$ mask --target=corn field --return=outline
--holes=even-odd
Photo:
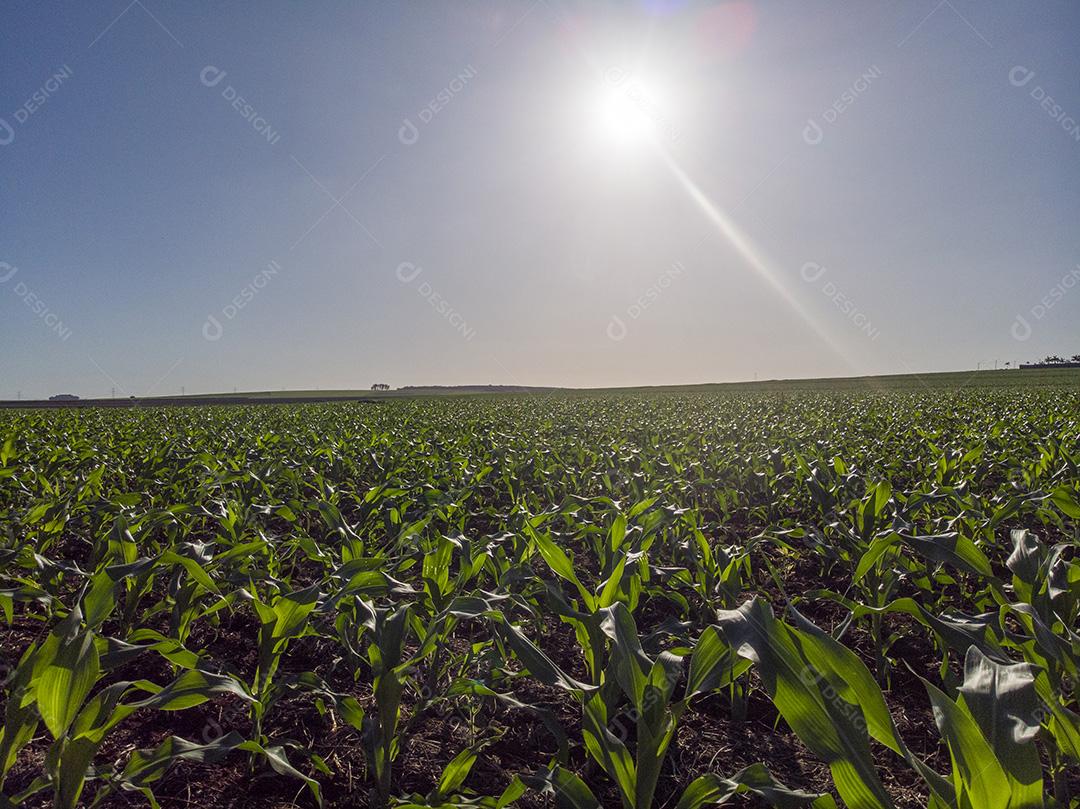
[[[1018,390],[622,394],[439,398],[342,404],[0,412],[0,679],[0,806],[254,806],[695,809],[708,806],[1003,809],[1080,806],[1080,554],[1080,391]]]

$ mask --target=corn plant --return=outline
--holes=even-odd
[[[502,808],[548,795],[560,806],[705,807],[749,794],[774,805],[830,805],[829,790],[851,808],[897,806],[896,782],[918,783],[929,809],[1040,806],[1073,809],[1080,754],[1080,559],[1080,395],[1073,387],[1029,387],[1019,378],[1004,387],[918,390],[891,379],[876,390],[855,382],[776,387],[412,399],[296,405],[0,411],[0,765],[0,804],[107,805],[122,796],[162,804],[209,784],[225,766],[236,783],[222,803],[255,782],[296,793],[299,804]],[[824,769],[773,759],[742,768],[686,731],[730,718],[731,730],[801,747]],[[683,766],[713,761],[719,772],[691,780]],[[901,708],[911,716],[902,737],[893,718]],[[155,711],[155,722],[136,723],[134,711]]]

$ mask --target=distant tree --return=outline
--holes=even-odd
[[[1061,363],[1065,362],[1064,358],[1056,355],[1050,355],[1045,358],[1043,362],[1047,364],[1054,364]]]
[[[1080,353],[1076,354],[1074,354],[1070,359],[1071,362],[1080,362]]]

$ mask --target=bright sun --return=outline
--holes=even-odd
[[[653,112],[655,105],[650,96],[639,83],[624,82],[618,86],[605,85],[601,89],[594,108],[594,126],[597,136],[607,145],[620,148],[640,147],[648,143],[653,137],[656,129]]]

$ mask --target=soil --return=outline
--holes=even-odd
[[[551,762],[558,752],[555,740],[539,719],[527,712],[507,709],[490,700],[458,698],[421,704],[417,691],[406,688],[400,724],[410,726],[393,768],[397,794],[427,795],[435,788],[446,764],[468,744],[486,744],[464,785],[479,795],[498,795],[517,773],[528,773]],[[745,718],[733,718],[726,693],[698,698],[680,720],[658,785],[658,806],[673,806],[683,788],[698,776],[711,772],[727,775],[760,761],[787,787],[835,794],[829,770],[785,725],[751,669]],[[372,806],[366,762],[358,731],[319,710],[313,695],[286,695],[270,712],[263,732],[275,743],[285,743],[293,766],[312,773],[306,752],[320,755],[333,774],[318,774],[326,806],[332,808]],[[274,773],[261,762],[253,774],[247,754],[235,753],[213,766],[177,762],[152,789],[161,807],[204,807],[208,809],[271,809],[315,806],[314,798],[301,781]],[[894,638],[889,656],[906,664],[891,666],[884,695],[899,732],[913,752],[941,773],[949,771],[949,757],[934,723],[926,691],[913,671],[936,681],[939,657],[930,634],[905,615],[886,615],[883,621],[885,636]],[[172,734],[201,743],[235,729],[249,739],[253,729],[246,709],[239,699],[228,695],[179,712],[139,711],[108,734],[94,763],[122,768],[133,750],[152,748]],[[570,694],[527,677],[515,677],[492,685],[525,703],[554,712],[571,741],[569,767],[587,782],[607,808],[621,806],[613,783],[590,761],[581,744],[581,707]],[[187,644],[224,669],[250,678],[256,668],[258,621],[246,606],[222,615],[220,626],[196,622]],[[372,705],[371,686],[366,674],[355,681],[331,669],[339,649],[332,641],[305,637],[291,644],[277,678],[309,670],[318,671],[334,689],[353,694],[367,711]],[[894,753],[872,742],[879,775],[898,808],[926,806],[926,785]],[[589,678],[571,628],[552,617],[537,643],[564,670],[580,680]],[[41,774],[50,738],[43,726],[19,755],[5,785],[6,794],[17,794]],[[0,661],[9,666],[42,634],[42,625],[17,608],[15,622],[0,635]],[[815,566],[769,551],[770,561],[783,572],[784,592],[799,594],[830,585],[815,578]],[[111,673],[105,682],[143,678],[162,683],[173,676],[165,659],[150,652]],[[835,628],[847,612],[833,601],[800,600],[798,610],[827,631]],[[874,672],[876,661],[868,624],[855,622],[843,640]],[[747,585],[747,592],[762,594],[781,614],[785,598],[768,574]],[[642,606],[641,621],[653,628],[674,612],[664,599],[654,599]],[[459,623],[450,644],[464,650],[482,635],[472,621]],[[141,793],[118,791],[105,799],[103,806],[146,806]],[[516,805],[528,808],[550,805],[544,797],[528,791]],[[30,807],[51,806],[51,795],[42,792],[23,805]],[[79,805],[89,806],[99,782],[90,781]],[[752,796],[733,800],[732,806],[765,806]]]

